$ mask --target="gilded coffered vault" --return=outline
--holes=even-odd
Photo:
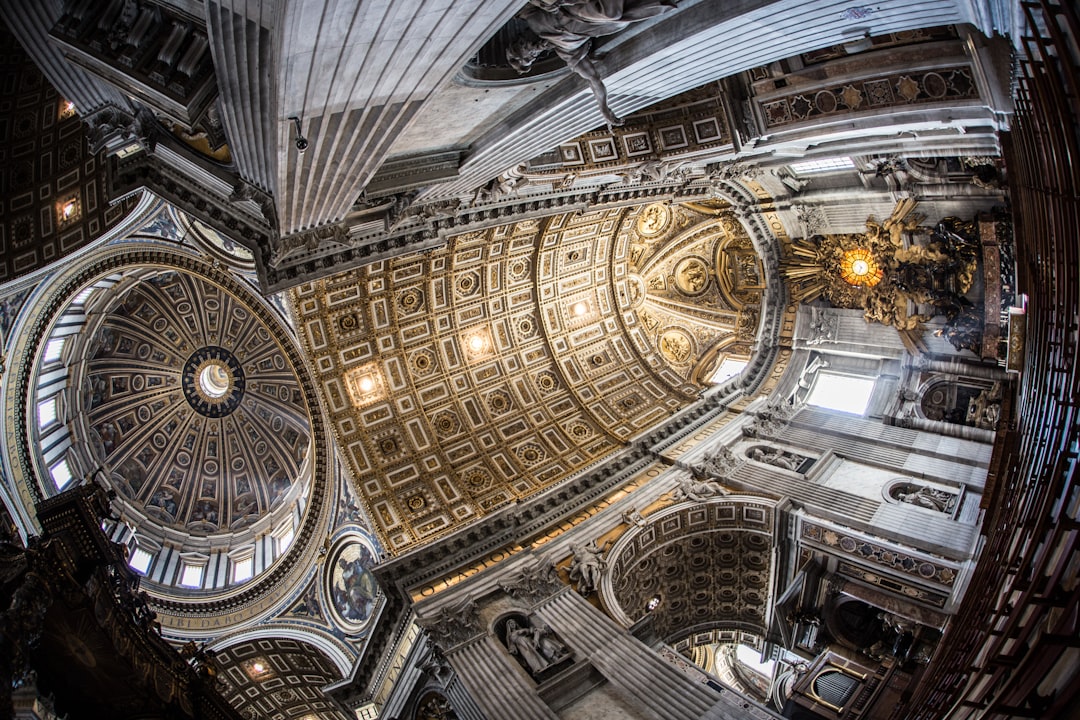
[[[338,438],[389,551],[400,552],[561,481],[595,461],[616,452],[637,435],[695,400],[722,354],[748,358],[758,325],[764,273],[746,231],[721,204],[694,209],[662,203],[525,221],[452,237],[445,248],[375,264],[296,289],[292,295],[301,337],[309,352]]]

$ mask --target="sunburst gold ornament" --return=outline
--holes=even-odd
[[[849,284],[858,287],[872,287],[878,284],[883,276],[883,270],[871,252],[865,248],[860,247],[845,251],[840,262],[839,271],[842,279]]]

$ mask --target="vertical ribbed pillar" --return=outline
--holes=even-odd
[[[979,378],[989,380],[1004,380],[1008,378],[1008,374],[1004,369],[999,367],[965,362],[962,358],[930,359],[919,358],[914,366],[927,371]]]
[[[64,98],[75,103],[77,111],[83,117],[107,105],[122,109],[128,109],[130,104],[124,94],[92,74],[66,60],[60,48],[49,39],[48,32],[62,14],[62,0],[16,0],[4,3],[4,21],[48,80]]]
[[[453,708],[458,720],[487,720],[487,716],[483,713],[457,675],[456,674],[445,689],[445,694]]]
[[[586,656],[591,663],[624,696],[630,698],[657,717],[666,720],[684,720],[701,717],[720,700],[719,693],[706,685],[695,682],[575,593],[563,592],[536,608],[536,612],[575,652]]]
[[[445,653],[446,658],[474,702],[488,720],[557,720],[558,716],[540,699],[535,690],[535,686],[495,638],[485,634]]]

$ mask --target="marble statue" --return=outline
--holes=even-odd
[[[796,471],[807,458],[797,454],[763,446],[755,446],[748,452],[748,457],[754,461],[792,471]]]
[[[522,625],[512,617],[506,623],[506,644],[510,653],[520,658],[531,674],[537,674],[563,659],[570,653],[565,645],[555,637],[549,628],[528,624]]]
[[[569,572],[570,579],[577,583],[577,589],[581,594],[586,595],[597,590],[603,570],[606,566],[606,562],[603,558],[603,551],[594,540],[584,545],[576,544],[570,546],[574,553]]]
[[[528,25],[536,37],[520,36],[507,48],[507,59],[512,67],[523,75],[543,53],[551,49],[565,62],[570,69],[588,82],[606,121],[612,125],[622,125],[622,120],[616,116],[607,103],[607,92],[599,73],[589,56],[593,38],[616,34],[631,24],[663,13],[676,6],[674,0],[531,0],[529,4],[519,15]]]
[[[907,492],[900,492],[896,495],[897,501],[945,513],[950,512],[956,496],[945,491],[924,486],[920,486],[917,490],[911,490]]]
[[[731,493],[715,480],[699,480],[689,476],[684,476],[678,480],[677,488],[672,493],[674,501],[689,500],[696,502],[703,502],[713,498],[725,496]]]

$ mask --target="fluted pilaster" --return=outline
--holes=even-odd
[[[707,686],[693,681],[575,593],[565,592],[557,595],[537,608],[536,613],[568,642],[573,650],[583,655],[624,695],[630,697],[657,717],[666,720],[683,720],[700,717],[719,701],[719,693]]]
[[[232,157],[242,177],[265,191],[276,194],[279,135],[276,91],[278,84],[275,72],[275,19],[281,16],[283,2],[265,2],[253,3],[242,0],[222,0],[205,3],[207,30],[221,100],[222,120],[228,134]]]
[[[78,113],[84,117],[108,104],[123,109],[129,108],[130,103],[123,93],[76,65],[65,60],[63,53],[49,37],[49,31],[62,14],[62,0],[4,0],[2,7],[4,21],[49,81],[63,97],[75,103]]]
[[[482,0],[467,3],[425,0],[409,3],[371,2],[357,3],[353,0],[290,2],[283,14],[283,45],[279,64],[283,81],[277,131],[280,153],[278,211],[283,235],[342,218],[389,153],[393,142],[406,128],[423,102],[452,76],[490,35],[494,34],[523,4],[518,0]],[[299,156],[292,142],[292,128],[287,116],[303,116],[303,131],[311,143],[305,153]]]
[[[446,653],[446,658],[478,707],[489,720],[557,720],[557,716],[539,697],[532,682],[526,678],[524,671],[509,657],[505,648],[489,635],[484,635]]]

